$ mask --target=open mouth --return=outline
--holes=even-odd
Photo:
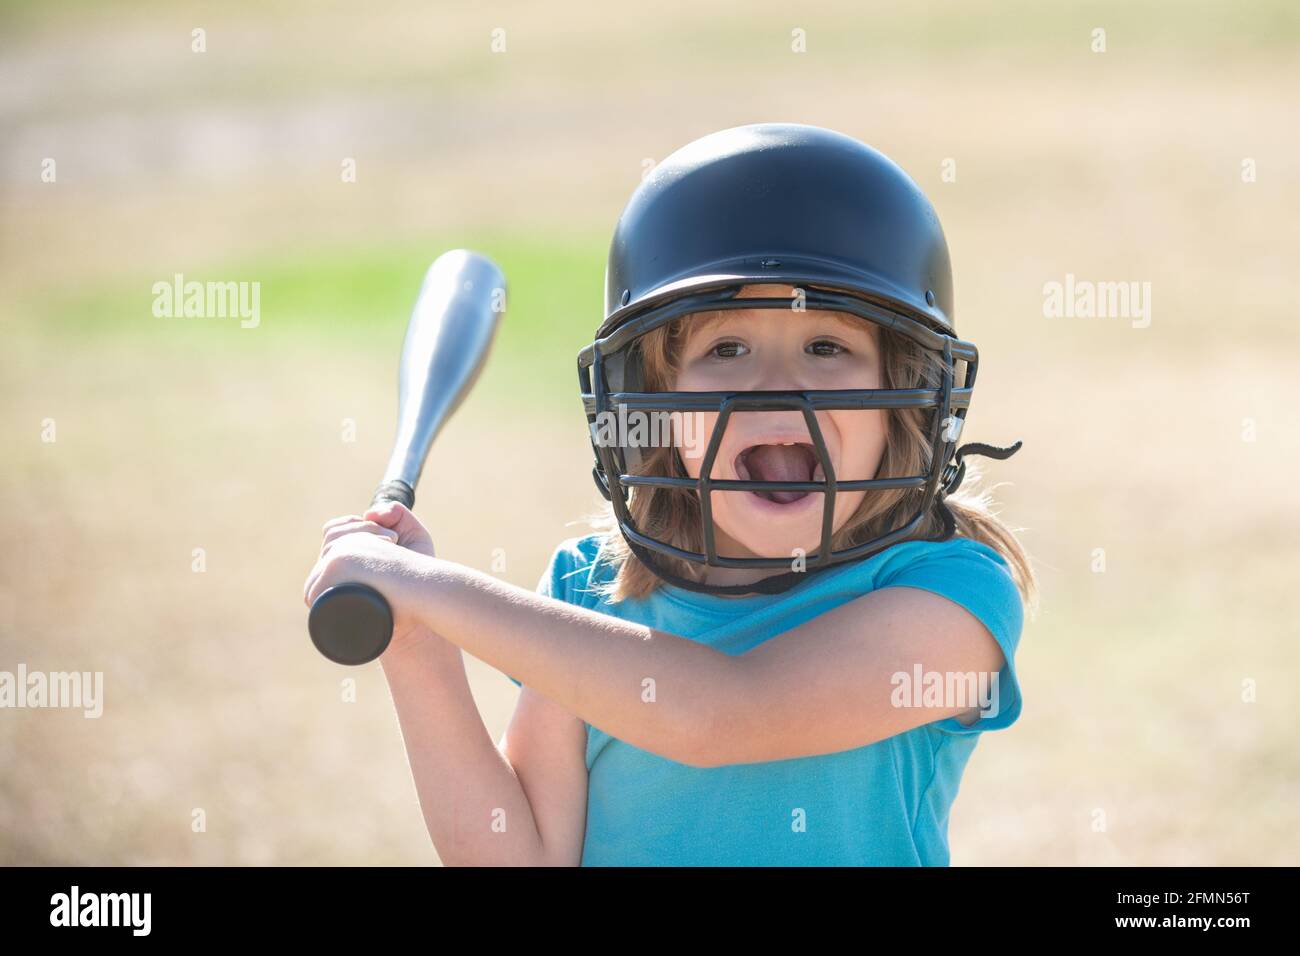
[[[789,442],[777,444],[759,444],[748,447],[737,456],[734,463],[735,471],[741,480],[782,482],[799,481],[819,481],[824,479],[824,471],[812,445],[808,443]],[[783,504],[793,503],[806,497],[812,492],[800,491],[756,491],[752,493],[768,501]]]

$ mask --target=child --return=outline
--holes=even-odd
[[[308,604],[327,587],[350,580],[379,588],[394,609],[394,638],[383,658],[426,821],[443,863],[485,865],[947,865],[947,816],[979,734],[1012,725],[1022,709],[1013,658],[1035,583],[1025,553],[980,497],[955,495],[971,453],[1004,458],[1017,448],[957,444],[978,364],[977,349],[954,334],[947,248],[934,210],[905,172],[849,136],[799,124],[761,124],[714,133],[670,155],[636,190],[616,228],[606,278],[606,321],[578,360],[600,491],[611,504],[606,531],[561,542],[535,594],[437,557],[418,519],[398,503],[332,521],[304,594]],[[505,671],[523,690],[499,747],[488,736],[467,686],[461,650]]]

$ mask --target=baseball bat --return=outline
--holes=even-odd
[[[481,370],[505,305],[506,280],[502,272],[488,257],[460,248],[440,255],[427,271],[406,331],[399,367],[398,427],[390,458],[371,506],[394,500],[413,508],[417,483],[434,438],[471,389]],[[309,611],[308,628],[313,643],[325,657],[339,664],[360,665],[379,658],[391,640],[393,625],[391,608],[380,593],[367,585],[347,583],[329,588],[318,596]]]

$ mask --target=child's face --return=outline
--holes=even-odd
[[[776,309],[722,311],[715,320],[692,319],[679,360],[675,391],[712,391],[861,389],[883,387],[878,326],[846,314]],[[824,497],[821,493],[716,491],[711,494],[718,553],[730,557],[793,557],[796,547],[809,554],[819,550]],[[772,412],[736,411],[730,416],[713,468],[713,478],[761,480],[822,480],[823,476],[802,411],[793,410]],[[817,412],[817,419],[838,481],[875,478],[886,443],[886,411],[877,409],[863,410],[832,409]],[[701,439],[679,444],[679,452],[689,475],[698,479],[707,445],[719,413],[703,413],[696,422]],[[837,531],[861,504],[865,491],[837,493],[834,526]],[[749,285],[740,293],[742,298],[792,296],[790,285]]]

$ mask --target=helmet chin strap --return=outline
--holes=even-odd
[[[948,472],[941,485],[941,495],[948,495],[954,492],[962,482],[965,476],[965,467],[964,456],[969,455],[981,456],[999,460],[1006,460],[1016,453],[1023,446],[1023,441],[1019,441],[1005,447],[973,442],[964,444],[956,450],[953,462],[947,466]]]
[[[964,456],[969,455],[981,456],[999,460],[1007,460],[1022,447],[1024,441],[1017,441],[1013,444],[1005,447],[973,442],[962,445],[956,450],[953,463],[948,465],[949,473],[941,488],[936,500],[936,507],[944,528],[942,535],[932,540],[943,541],[951,539],[956,533],[956,523],[955,518],[944,499],[955,492],[965,478],[966,470]]]
[[[670,584],[693,592],[722,595],[777,594],[786,592],[821,572],[866,559],[879,551],[872,552],[848,562],[816,566],[803,571],[791,571],[767,577],[750,584],[732,585],[707,585],[669,572],[660,566],[658,556],[649,549],[628,539],[628,544],[635,555],[660,578]],[[975,442],[964,444],[956,450],[949,477],[940,488],[935,503],[944,530],[939,537],[920,540],[947,541],[956,535],[956,521],[944,499],[957,490],[965,476],[964,456],[971,455],[1006,460],[1020,450],[1024,441],[1018,441],[1011,445],[1004,447]]]

